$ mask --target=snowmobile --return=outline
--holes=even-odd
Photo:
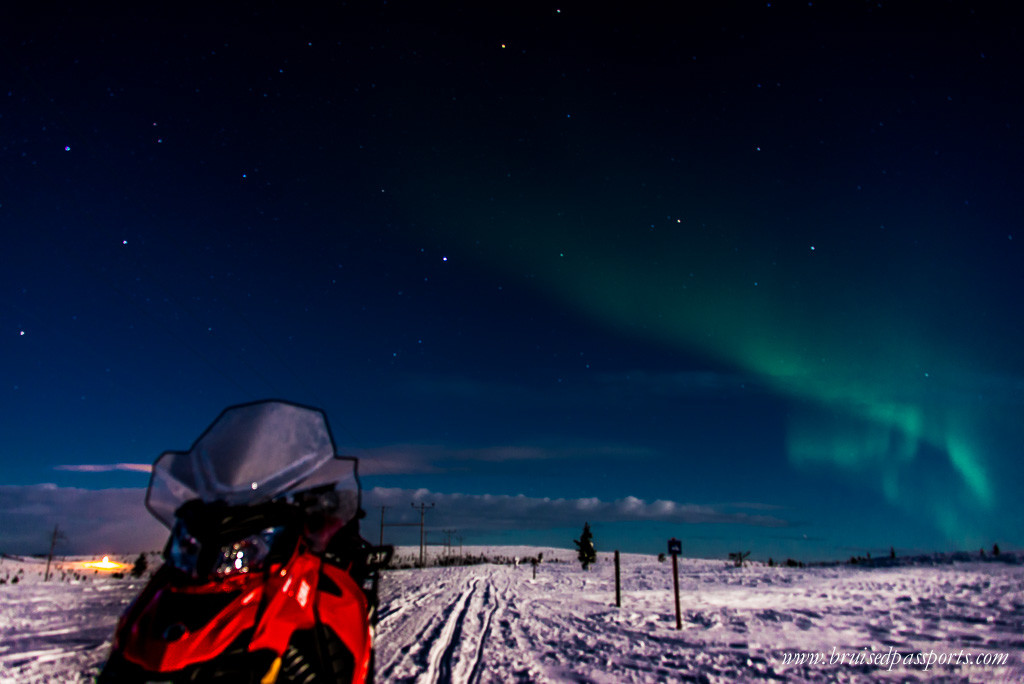
[[[372,680],[374,631],[379,571],[391,560],[392,548],[372,546],[359,535],[360,493],[356,459],[338,455],[323,411],[283,401],[263,401],[226,408],[187,452],[165,452],[155,461],[146,498],[147,509],[171,530],[164,552],[164,562],[118,622],[109,659],[97,682],[207,682],[279,684],[326,682],[364,682]]]

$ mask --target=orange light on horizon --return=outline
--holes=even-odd
[[[79,565],[82,569],[86,569],[106,571],[114,571],[122,569],[127,566],[123,564],[114,561],[110,561],[109,556],[104,556],[101,561],[89,561],[83,562]]]

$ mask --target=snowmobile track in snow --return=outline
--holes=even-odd
[[[424,587],[413,594],[396,597],[386,609],[378,629],[379,659],[378,678],[385,681],[413,681],[426,684],[454,682],[479,681],[482,673],[482,657],[494,614],[500,606],[494,575],[461,577],[461,582],[442,582]],[[411,607],[423,604],[446,607],[439,611],[410,612]]]
[[[462,635],[462,628],[469,606],[470,600],[478,589],[480,582],[480,578],[473,578],[470,582],[471,587],[459,597],[459,601],[448,620],[445,624],[440,637],[431,649],[428,668],[424,678],[431,682],[452,682],[452,662],[455,650],[458,645]]]
[[[483,628],[479,642],[473,660],[473,666],[470,672],[468,679],[469,684],[476,684],[480,679],[482,672],[481,665],[483,661],[482,655],[484,646],[490,636],[493,618],[498,609],[499,605],[496,601],[492,602],[491,598],[493,594],[493,586],[488,583],[484,599],[484,606],[490,605],[490,609],[486,613],[483,622]]]

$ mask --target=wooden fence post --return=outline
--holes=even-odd
[[[615,550],[614,555],[615,577],[615,581],[616,607],[621,607],[620,571],[620,554],[619,550]]]

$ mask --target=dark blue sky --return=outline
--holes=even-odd
[[[657,551],[674,534],[696,555],[750,547],[759,556],[814,558],[1020,544],[1024,389],[1021,128],[1019,18],[989,5],[941,1],[921,10],[881,3],[723,3],[669,12],[636,6],[605,13],[585,4],[431,9],[400,2],[299,10],[260,4],[219,12],[136,8],[127,14],[63,9],[4,23],[0,107],[0,413],[0,510],[11,524],[0,529],[0,550],[36,550],[53,524],[85,524],[70,502],[91,501],[97,540],[74,549],[143,543],[123,533],[140,515],[141,468],[166,449],[185,449],[225,406],[271,396],[325,408],[341,451],[361,457],[371,531],[385,502],[404,512],[412,500],[436,500],[433,527],[461,529],[466,542],[569,543],[585,519],[593,523],[599,547]]]

